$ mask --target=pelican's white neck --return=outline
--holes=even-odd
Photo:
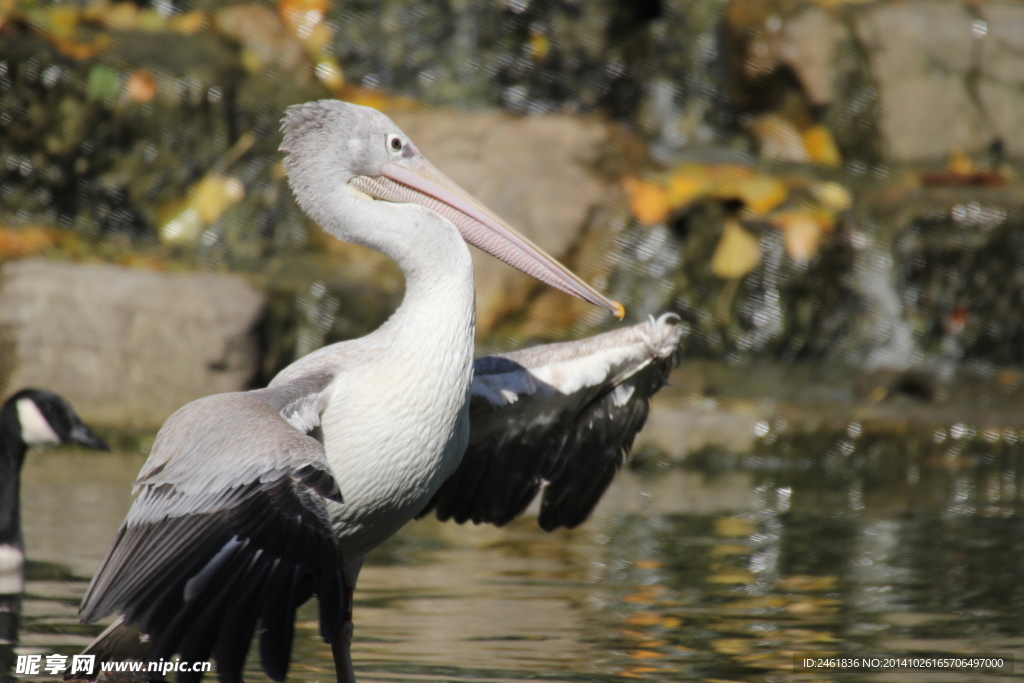
[[[405,292],[402,303],[389,320],[369,337],[382,343],[402,337],[422,349],[438,335],[466,337],[471,346],[475,329],[475,298],[472,261],[468,246],[452,223],[429,209],[416,204],[402,204],[374,200],[345,187],[334,193],[330,215],[316,215],[315,211],[310,211],[326,230],[341,239],[380,251],[394,260],[405,276]],[[446,339],[445,345],[453,343],[454,339]]]

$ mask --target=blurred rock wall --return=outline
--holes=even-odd
[[[78,265],[33,259],[6,264],[0,272],[0,347],[3,351],[0,382],[8,391],[25,386],[45,387],[66,396],[87,421],[139,429],[156,429],[178,407],[204,395],[246,389],[257,368],[258,340],[255,333],[263,313],[265,297],[239,276],[207,273],[165,274],[107,265]]]
[[[253,367],[231,381],[263,383],[292,359],[326,343],[364,334],[382,322],[401,298],[402,276],[383,256],[331,240],[305,219],[292,202],[276,151],[278,119],[289,104],[332,95],[388,111],[437,165],[546,248],[625,303],[633,319],[668,309],[680,313],[691,328],[684,345],[689,355],[738,363],[760,358],[837,363],[856,370],[924,368],[933,373],[1024,364],[1018,319],[1024,268],[1015,256],[1022,228],[1018,130],[1024,123],[1024,8],[1013,2],[786,0],[533,0],[431,0],[413,5],[385,0],[281,0],[276,3],[165,2],[148,5],[95,0],[81,5],[16,2],[0,6],[0,261],[42,255],[62,263],[114,263],[139,271],[236,271],[266,295]],[[476,255],[481,342],[489,349],[589,333],[613,324],[601,312],[547,290],[492,259]],[[11,365],[0,372],[21,382]]]

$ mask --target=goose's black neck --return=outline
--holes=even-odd
[[[0,409],[0,545],[11,545],[22,548],[22,537],[20,519],[20,472],[27,447],[22,439],[15,401],[10,401]]]

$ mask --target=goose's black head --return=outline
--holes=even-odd
[[[76,442],[86,446],[103,450],[110,450],[109,446],[88,427],[82,421],[63,397],[48,391],[30,388],[21,390],[9,398],[0,410],[0,427],[12,437],[26,445]]]

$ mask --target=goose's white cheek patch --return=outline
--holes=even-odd
[[[21,593],[24,587],[22,568],[24,560],[24,554],[20,549],[12,545],[5,544],[0,546],[0,594]]]
[[[17,401],[17,410],[23,441],[28,444],[60,443],[60,439],[42,414],[35,402],[28,398],[24,398]]]

